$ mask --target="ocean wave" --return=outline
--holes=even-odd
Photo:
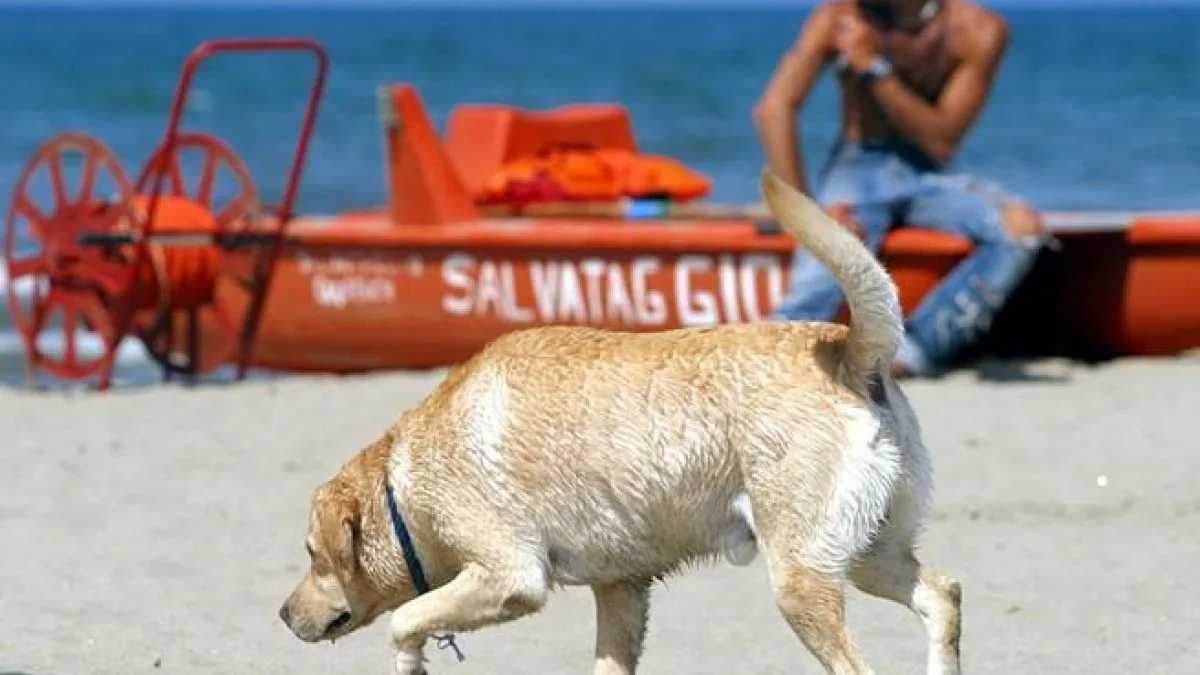
[[[149,357],[140,341],[135,338],[124,339],[118,349],[115,363],[128,364],[147,362]],[[82,358],[92,358],[102,353],[103,344],[99,336],[83,331],[78,331],[76,339],[76,352]],[[61,331],[45,332],[38,337],[42,352],[47,356],[58,357],[62,355],[65,347],[65,334]],[[0,332],[0,354],[7,355],[21,353],[25,350],[21,338],[17,332],[9,330]]]
[[[14,324],[8,310],[7,301],[0,302],[0,355],[9,355],[23,353],[24,349],[20,336],[14,329]],[[117,363],[136,363],[148,361],[148,357],[142,344],[135,337],[124,340],[118,349]],[[76,349],[81,358],[90,358],[100,354],[103,348],[101,339],[92,333],[77,330]],[[55,357],[61,356],[65,345],[65,334],[58,330],[44,332],[39,338],[43,353]],[[38,279],[21,279],[16,282],[15,289],[18,298],[27,299]],[[0,297],[7,298],[8,287],[7,271],[3,262],[0,262]]]
[[[0,260],[0,298],[4,298],[0,302],[0,331],[9,329],[14,325],[9,314],[7,299],[8,287],[8,278],[7,269],[4,262]],[[18,297],[23,299],[28,297],[34,283],[37,283],[32,280],[21,280],[16,287]]]

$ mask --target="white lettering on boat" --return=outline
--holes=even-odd
[[[445,257],[441,269],[446,292],[442,300],[442,310],[454,317],[489,317],[516,324],[553,323],[606,324],[655,328],[668,325],[672,308],[682,326],[762,320],[783,295],[784,277],[780,257],[768,254],[726,255],[684,255],[675,260],[673,265],[656,256],[638,256],[626,262],[596,258],[519,261],[483,259],[462,252]],[[765,287],[769,307],[762,306],[760,288]]]
[[[319,306],[325,308],[343,309],[353,305],[393,305],[397,298],[396,285],[398,273],[407,269],[411,275],[412,262],[408,261],[405,265],[381,255],[376,256],[336,257],[314,257],[303,252],[297,252],[297,269],[309,282],[313,300]]]

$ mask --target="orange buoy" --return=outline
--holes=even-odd
[[[166,237],[148,241],[149,258],[139,271],[140,290],[137,310],[152,310],[162,313],[194,310],[212,299],[217,279],[220,252],[215,245],[175,246],[165,244]],[[158,235],[184,234],[210,237],[217,232],[216,218],[205,206],[185,196],[173,195],[161,195],[157,204],[153,226],[154,233]],[[134,200],[137,215],[144,223],[150,199],[139,195]]]

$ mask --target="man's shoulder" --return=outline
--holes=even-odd
[[[831,40],[836,30],[839,20],[843,17],[854,11],[854,0],[823,0],[812,7],[802,21],[802,35],[808,35],[823,40]]]
[[[1008,24],[1005,18],[999,13],[973,0],[949,0],[953,3],[955,14],[952,23],[955,28],[973,41],[983,43],[1007,41],[1008,33]]]
[[[811,8],[806,17],[806,22],[823,21],[829,21],[854,10],[854,0],[822,0]]]
[[[952,28],[958,34],[960,43],[964,45],[964,52],[986,58],[994,56],[1006,48],[1009,37],[1008,23],[1001,14],[972,0],[950,0],[954,7],[954,14],[951,22]]]

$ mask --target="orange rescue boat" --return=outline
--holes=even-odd
[[[585,148],[600,152],[639,153],[629,116],[621,105],[573,105],[538,112],[497,105],[461,105],[452,111],[444,140],[439,137],[414,87],[404,83],[379,88],[386,157],[386,205],[380,209],[321,216],[295,216],[291,213],[328,61],[321,46],[303,39],[206,42],[186,62],[164,140],[135,183],[101,142],[73,132],[50,140],[29,163],[10,206],[5,248],[10,309],[26,346],[31,370],[108,386],[115,351],[125,335],[137,335],[166,373],[203,374],[225,365],[297,371],[347,372],[441,367],[462,361],[504,332],[538,325],[573,324],[637,331],[764,319],[784,292],[794,240],[779,230],[761,207],[733,207],[704,202],[687,169],[661,157],[655,166],[683,177],[691,193],[655,212],[623,199],[507,202],[495,179],[501,169],[542,157],[552,148]],[[1173,354],[1200,346],[1200,303],[1186,301],[1191,288],[1200,288],[1200,213],[1049,213],[1046,218],[1062,247],[1042,254],[1032,273],[1005,308],[979,351],[1004,355],[1062,355],[1080,358]],[[241,161],[223,141],[201,133],[179,131],[179,117],[196,64],[216,52],[291,49],[316,54],[318,66],[286,193],[278,207],[265,206]],[[966,240],[909,226],[892,231],[880,253],[898,284],[906,313],[971,250]],[[106,348],[90,361],[81,356],[69,335],[62,354],[40,352],[37,338],[56,312],[66,325],[98,332]],[[56,202],[49,210],[33,208],[26,192],[32,175],[44,168],[55,181]],[[84,155],[81,185],[61,186],[61,163],[69,150]],[[221,207],[214,203],[216,166],[231,169],[234,196]],[[184,151],[197,151],[203,159],[198,186],[190,188],[181,168]],[[32,255],[15,252],[12,233],[23,223],[42,249]],[[116,195],[94,196],[92,175],[106,172],[115,176]],[[23,283],[40,289],[24,303],[13,290]]]

